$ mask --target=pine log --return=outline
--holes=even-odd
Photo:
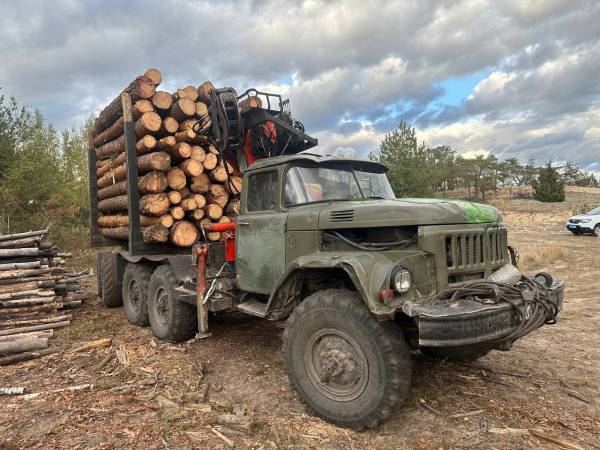
[[[59,350],[55,348],[47,348],[41,350],[29,352],[24,352],[19,354],[6,357],[0,359],[0,366],[5,366],[38,358],[54,354],[59,352]]]
[[[210,179],[218,183],[222,183],[226,182],[228,178],[228,174],[226,170],[225,166],[219,165],[221,166],[218,166],[209,173]]]
[[[219,151],[214,145],[210,144],[207,147],[207,153],[211,153],[215,155],[219,155],[220,152]]]
[[[125,151],[125,135],[123,134],[117,138],[104,144],[100,146],[95,149],[96,155],[98,159],[101,159],[112,156]]]
[[[97,190],[97,196],[98,200],[102,200],[124,194],[127,194],[127,182],[126,180],[114,184],[104,188]]]
[[[105,215],[98,217],[98,225],[103,228],[127,227],[129,223],[129,215]],[[155,217],[140,215],[140,226],[145,227],[150,226],[156,224],[161,223],[161,217]]]
[[[179,131],[184,131],[188,129],[193,131],[194,129],[194,127],[197,122],[197,120],[195,119],[189,119],[184,121],[179,124]]]
[[[120,211],[128,211],[128,195],[120,195],[115,197],[109,198],[102,200],[97,203],[97,208],[100,212],[105,213],[115,212]]]
[[[209,177],[205,172],[197,176],[191,178],[190,190],[195,193],[199,193],[204,194],[209,191],[210,183]]]
[[[151,216],[161,216],[169,212],[170,203],[167,194],[163,193],[157,194],[148,194],[141,197],[139,204],[140,213]]]
[[[182,196],[180,192],[178,191],[170,191],[166,194],[168,194],[169,200],[171,204],[176,205],[180,203],[182,199]]]
[[[33,332],[12,334],[13,335],[0,336],[0,341],[4,342],[8,341],[19,340],[25,338],[45,338],[49,339],[53,337],[54,332],[51,328],[50,330],[45,330]]]
[[[159,223],[146,227],[142,229],[142,233],[144,242],[149,243],[164,243],[168,241],[169,237],[169,228],[166,227]]]
[[[185,214],[185,212],[183,208],[179,206],[175,206],[170,209],[170,214],[174,219],[175,220],[180,220],[184,218]]]
[[[35,295],[33,292],[42,289],[52,288],[55,284],[54,280],[48,280],[47,278],[42,281],[32,281],[24,280],[16,283],[4,284],[0,285],[0,298],[10,299],[19,298]],[[22,293],[29,293],[28,295]]]
[[[206,198],[204,195],[200,194],[193,194],[192,197],[196,203],[198,208],[203,208],[206,204]]]
[[[164,227],[169,228],[174,224],[174,219],[172,215],[170,214],[166,214],[160,217],[160,222]]]
[[[41,261],[32,261],[34,262],[14,263],[4,264],[0,264],[0,271],[14,270],[21,269],[31,269],[40,268],[41,264]]]
[[[233,215],[235,216],[239,215],[239,200],[237,200],[228,203],[225,208],[225,212],[229,215]]]
[[[203,164],[197,160],[191,159],[186,159],[178,166],[183,170],[187,176],[192,177],[200,175],[204,170]]]
[[[147,76],[139,76],[128,85],[98,116],[92,127],[92,134],[96,136],[106,129],[118,119],[118,117],[122,115],[122,108],[121,93],[130,93],[133,102],[134,102],[140,99],[149,99],[155,92],[155,86],[152,79]]]
[[[184,187],[178,191],[181,194],[182,198],[187,198],[191,196],[192,194],[190,190],[186,187]]]
[[[211,101],[210,100],[210,91],[215,90],[213,85],[210,81],[206,81],[200,85],[197,90],[198,92],[198,100],[199,100],[209,106],[210,106]]]
[[[35,277],[46,274],[51,273],[55,273],[64,272],[65,269],[53,267],[44,267],[46,268],[28,269],[19,269],[11,271],[4,271],[0,272],[0,280],[13,279],[22,279],[27,282],[26,277]]]
[[[195,114],[195,102],[185,96],[173,102],[170,112],[170,116],[174,117],[176,120],[181,121],[185,120],[189,118]]]
[[[198,240],[199,234],[198,230],[195,225],[188,221],[183,220],[175,223],[171,229],[171,234],[170,238],[172,243],[176,246],[181,247],[189,247],[195,243]]]
[[[39,305],[29,306],[19,306],[11,308],[0,308],[0,316],[12,315],[11,316],[22,314],[31,313],[48,312],[53,311],[62,306],[62,304],[55,302],[51,303]]]
[[[200,101],[195,103],[196,109],[196,114],[198,117],[202,117],[208,115],[208,108],[206,104]]]
[[[47,324],[59,322],[72,319],[70,315],[63,315],[49,316],[43,315],[45,316],[37,316],[21,319],[13,319],[5,320],[0,323],[0,327],[12,328],[23,325],[26,326],[33,326],[43,324]]]
[[[197,89],[193,86],[187,86],[182,89],[177,90],[175,94],[176,99],[177,98],[182,98],[186,97],[195,102],[198,97],[198,93]]]
[[[163,115],[168,113],[171,108],[173,101],[172,95],[170,93],[162,91],[157,91],[152,97],[151,101],[155,109],[159,114]]]
[[[195,220],[197,221],[203,219],[204,217],[204,212],[202,208],[198,208],[191,212],[191,217]]]
[[[132,111],[133,119],[136,120],[144,114],[144,113],[154,111],[153,105],[151,101],[146,99],[140,99],[133,104]]]
[[[152,134],[160,131],[161,127],[161,119],[159,115],[155,112],[147,112],[142,115],[136,122],[134,126],[134,130],[137,137],[141,137],[146,134]]]
[[[238,104],[241,113],[244,113],[253,108],[262,108],[262,100],[257,96],[249,96]]]
[[[105,130],[96,136],[93,141],[93,146],[97,147],[107,142],[115,139],[123,134],[124,126],[124,121],[122,115],[110,126]]]
[[[151,135],[145,135],[139,139],[136,144],[136,154],[139,155],[147,153],[155,149],[157,145],[157,141],[155,137]]]
[[[223,208],[218,204],[207,204],[204,208],[205,216],[210,219],[213,220],[218,220],[223,214]]]
[[[187,180],[185,173],[182,169],[178,168],[172,168],[167,174],[167,179],[169,187],[174,190],[180,190],[186,186]]]
[[[58,328],[66,326],[70,324],[70,321],[66,320],[65,321],[55,322],[47,324],[36,325],[23,327],[14,328],[10,329],[0,330],[0,336],[6,336],[23,333],[27,333],[37,331],[49,330]]]
[[[230,218],[226,216],[221,216],[223,217],[219,218],[218,223],[231,223],[231,219]]]
[[[206,154],[204,149],[200,146],[196,145],[193,145],[191,151],[190,158],[200,162],[203,162],[205,158]]]
[[[230,175],[225,185],[225,187],[230,194],[235,196],[239,196],[241,194],[242,186],[242,178],[238,176],[232,175],[231,177]]]
[[[207,172],[209,172],[216,168],[218,163],[218,158],[216,154],[212,153],[207,153],[203,162],[204,167]]]
[[[0,249],[0,258],[8,257],[23,256],[37,256],[40,254],[40,250],[37,248],[22,248],[20,249]]]
[[[48,229],[43,230],[33,231],[12,234],[2,235],[0,235],[0,242],[18,239],[39,236],[44,236],[48,234]]]
[[[0,241],[0,248],[18,248],[35,247],[40,244],[40,237],[27,237],[29,238],[24,238],[7,241]]]
[[[138,169],[140,173],[145,173],[154,170],[161,171],[165,171],[170,167],[171,161],[171,157],[167,153],[161,152],[154,152],[138,156],[137,161]],[[100,177],[97,182],[97,187],[101,189],[124,180],[126,179],[126,164],[124,163]]]
[[[196,209],[197,208],[197,204],[193,198],[186,198],[181,201],[180,207],[181,206],[184,210],[185,211],[192,211]]]
[[[142,236],[145,243],[149,244],[167,242],[162,240],[163,239],[161,229],[155,227],[162,227],[166,229],[167,228],[160,224],[156,224],[149,227],[142,227]],[[113,228],[100,228],[100,233],[104,236],[113,239],[126,240],[129,238],[129,234],[128,227],[115,227]],[[145,230],[152,227],[153,231],[149,232]]]
[[[158,141],[158,148],[161,150],[166,151],[170,150],[170,148],[176,144],[176,141],[174,136],[165,136]]]
[[[209,189],[208,198],[208,202],[217,204],[223,208],[225,207],[229,200],[229,195],[224,186],[219,184],[212,184]]]
[[[139,179],[138,184],[138,188],[141,194],[158,193],[162,192],[166,190],[168,186],[167,178],[163,172],[155,171],[150,171]]]
[[[193,142],[196,136],[196,134],[192,129],[188,128],[184,129],[186,130],[176,132],[174,136],[177,142],[184,142],[189,143]]]
[[[165,117],[162,123],[161,128],[159,134],[163,136],[170,135],[171,135],[179,130],[179,123],[175,118],[171,117]]]
[[[151,79],[154,85],[154,86],[158,86],[162,81],[162,75],[160,71],[158,69],[154,68],[148,68],[144,74],[144,75]]]
[[[188,159],[191,155],[192,147],[188,143],[184,142],[178,142],[170,148],[170,153],[174,159]]]

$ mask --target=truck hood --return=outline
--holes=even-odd
[[[501,215],[495,207],[461,200],[404,198],[391,200],[372,200],[337,202],[329,204],[326,208],[321,204],[318,222],[321,229],[396,226],[456,224],[492,223],[501,221]]]

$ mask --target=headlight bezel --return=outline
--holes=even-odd
[[[412,288],[413,284],[412,274],[411,274],[410,270],[403,266],[398,265],[393,268],[390,277],[390,288],[395,292],[401,295],[406,293]]]

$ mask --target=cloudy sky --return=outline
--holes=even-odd
[[[153,65],[163,71],[165,91],[210,79],[217,85],[233,86],[240,92],[249,87],[267,88],[290,97],[293,113],[319,140],[323,151],[354,152],[361,156],[377,149],[381,138],[403,119],[418,128],[420,138],[432,145],[449,144],[462,153],[492,152],[501,157],[535,158],[539,162],[573,160],[593,171],[600,171],[600,2],[592,0],[398,1],[307,1],[81,0],[3,0],[0,6],[0,85],[3,92],[39,109],[57,127],[77,126],[111,100],[133,77]]]

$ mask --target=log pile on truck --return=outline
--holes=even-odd
[[[82,301],[91,296],[82,292],[79,280],[89,273],[70,273],[65,264],[72,254],[63,252],[50,242],[44,242],[48,229],[0,236],[0,366],[35,358],[57,351],[49,347],[48,339],[53,337],[53,330],[70,324],[71,316],[66,309],[81,305]]]
[[[162,77],[160,70],[152,68],[133,80],[122,92],[130,95],[137,159],[140,223],[145,244],[169,243],[178,247],[188,247],[198,240],[219,241],[221,233],[201,233],[202,223],[229,223],[238,213],[242,179],[229,163],[223,159],[209,138],[211,124],[209,92],[214,88],[211,82],[205,82],[198,86],[187,86],[172,92],[158,90]],[[96,194],[99,232],[107,239],[127,240],[129,236],[128,194],[125,120],[121,94],[101,111],[90,130],[89,142],[96,154]]]

